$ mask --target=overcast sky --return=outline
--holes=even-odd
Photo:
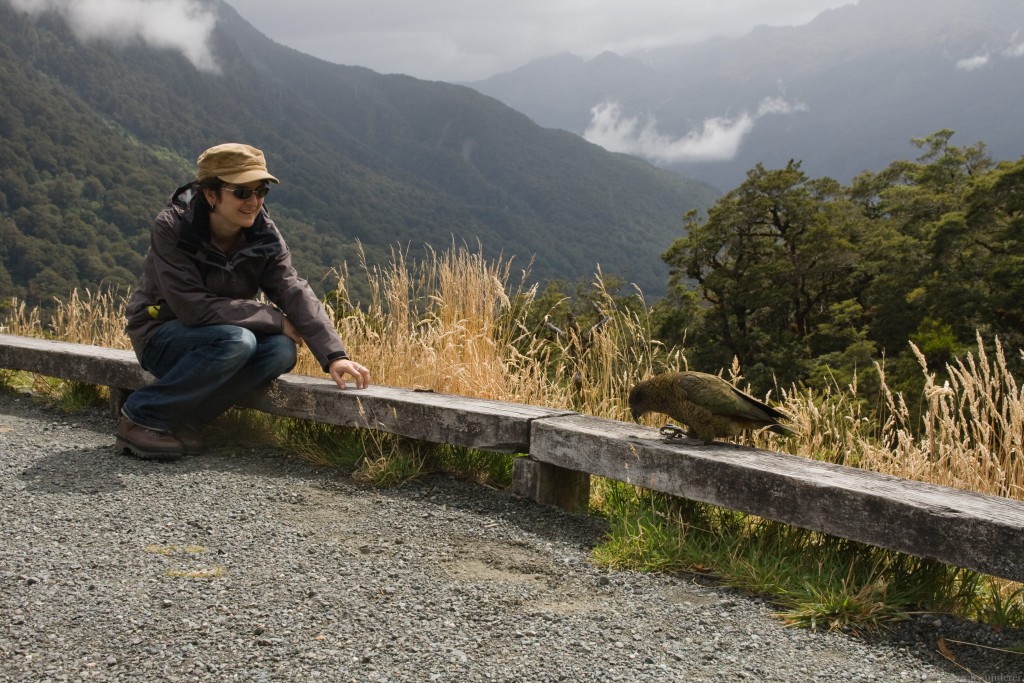
[[[639,49],[700,41],[711,37],[742,35],[758,25],[784,26],[805,24],[823,10],[855,3],[853,0],[323,0],[227,0],[231,5],[261,32],[280,43],[331,62],[368,67],[382,73],[401,73],[429,80],[472,81],[515,69],[534,59],[569,52],[588,58],[607,50],[622,54]]]

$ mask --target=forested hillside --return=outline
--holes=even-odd
[[[0,296],[41,304],[75,289],[132,284],[147,245],[150,221],[173,189],[191,178],[195,159],[204,148],[223,141],[244,141],[264,149],[271,171],[283,181],[268,198],[268,207],[289,238],[298,266],[316,286],[331,287],[330,270],[357,258],[353,244],[361,241],[371,262],[384,260],[395,245],[418,250],[464,242],[511,259],[540,279],[588,277],[599,265],[654,294],[663,291],[667,270],[657,257],[679,234],[685,212],[710,206],[718,192],[627,156],[611,154],[568,133],[543,129],[502,104],[467,88],[329,64],[273,43],[250,27],[226,3],[212,2],[218,18],[211,45],[220,72],[199,71],[181,53],[143,45],[79,40],[64,20],[55,14],[27,15],[0,0],[0,255]]]

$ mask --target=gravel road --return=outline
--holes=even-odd
[[[842,634],[786,628],[764,601],[691,577],[608,571],[590,563],[587,552],[605,533],[600,520],[540,507],[504,493],[441,476],[398,490],[376,490],[269,449],[238,452],[226,448],[170,465],[139,461],[118,454],[113,445],[114,420],[99,410],[68,414],[42,407],[25,395],[0,394],[0,681],[514,681],[521,683],[548,681],[1024,681],[1023,655],[998,652],[1022,640],[1016,636],[928,614],[869,640]],[[944,638],[969,673],[938,655],[938,638]]]

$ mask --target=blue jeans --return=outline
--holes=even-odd
[[[232,325],[185,326],[175,319],[160,326],[143,349],[141,366],[159,379],[131,393],[122,410],[130,420],[144,427],[172,432],[182,428],[198,429],[250,395],[264,388],[274,379],[292,369],[296,362],[296,344],[284,334],[257,335],[247,329]]]

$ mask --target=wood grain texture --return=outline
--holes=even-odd
[[[276,380],[266,392],[252,397],[248,405],[271,413],[391,433],[417,439],[490,451],[529,453],[532,461],[520,464],[519,485],[532,499],[582,512],[590,473],[681,497],[734,509],[825,533],[941,561],[1017,581],[1024,581],[1024,503],[721,442],[710,444],[687,439],[667,444],[655,429],[548,408],[380,386],[340,391],[330,379],[288,374]],[[0,366],[130,391],[153,380],[140,368],[132,352],[86,345],[0,334]]]
[[[75,343],[24,337],[0,333],[0,367],[37,373],[43,375],[104,386],[112,386],[124,389],[133,389],[153,381],[153,377],[141,369],[133,352]]]
[[[374,385],[362,390],[353,389],[339,390],[333,381],[299,375],[286,375],[279,378],[265,394],[254,397],[250,405],[259,410],[332,424],[370,429],[427,441],[504,453],[527,453],[529,448],[530,422],[535,419],[570,414],[564,411],[522,404],[470,398],[460,396]]]
[[[288,374],[277,379],[265,393],[253,395],[244,406],[283,416],[296,417],[332,424],[370,429],[422,440],[504,453],[527,452],[529,445],[529,423],[535,418],[571,414],[564,410],[375,385],[363,390],[350,389],[341,391],[331,379]],[[153,381],[153,377],[141,369],[133,352],[73,343],[0,334],[0,367],[26,371],[120,389],[132,390]]]
[[[949,488],[788,455],[717,442],[710,444],[688,439],[668,444],[655,429],[605,419],[576,415],[536,421],[532,426],[530,454],[534,459],[566,468],[580,470],[692,500],[734,509],[817,531],[944,562],[1017,581],[1024,581],[1024,502]]]

